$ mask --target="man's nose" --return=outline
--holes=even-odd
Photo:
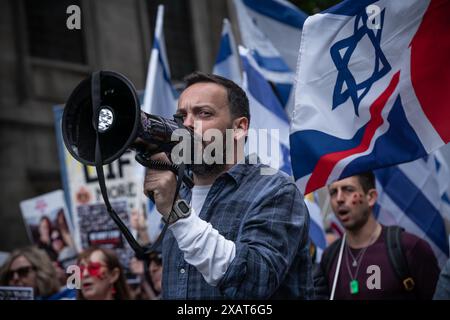
[[[194,128],[194,119],[192,115],[191,114],[187,114],[185,117],[183,124],[184,126],[189,128],[193,130]]]
[[[341,190],[337,190],[336,201],[339,203],[343,203],[345,200],[343,192]]]

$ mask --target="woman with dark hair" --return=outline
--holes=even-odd
[[[50,245],[50,234],[52,230],[52,224],[49,218],[50,217],[43,215],[45,216],[42,216],[39,222],[38,229],[39,236],[38,243],[46,245]]]
[[[115,252],[106,248],[92,247],[80,253],[78,260],[78,264],[80,268],[81,276],[81,289],[78,293],[78,300],[131,300],[129,287],[128,287],[123,269]]]
[[[66,220],[65,214],[63,209],[60,209],[57,214],[56,217],[56,221],[55,219],[56,226],[60,233],[65,244],[69,247],[75,247],[73,239],[70,233],[69,227]]]
[[[38,228],[39,237],[38,242],[38,247],[46,251],[46,252],[52,261],[56,261],[57,259],[57,253],[53,250],[51,240],[51,234],[53,230],[53,227],[51,221],[48,216],[45,215],[41,217]]]

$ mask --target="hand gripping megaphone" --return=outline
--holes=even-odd
[[[96,167],[101,191],[110,216],[116,223],[135,252],[143,256],[158,246],[167,227],[163,229],[159,238],[151,247],[143,247],[139,245],[123,222],[114,211],[109,203],[104,179],[103,166],[112,162],[117,159],[128,149],[136,150],[136,161],[147,167],[164,170],[171,170],[178,175],[176,197],[182,181],[189,187],[193,185],[192,180],[185,172],[185,164],[178,165],[158,162],[149,160],[150,156],[158,152],[170,152],[179,141],[172,141],[172,135],[176,129],[182,128],[191,134],[191,130],[183,126],[182,120],[176,117],[172,120],[146,113],[140,110],[139,101],[133,84],[121,74],[109,71],[98,71],[80,82],[71,94],[65,106],[62,119],[62,132],[65,146],[74,158],[85,165],[92,165]]]

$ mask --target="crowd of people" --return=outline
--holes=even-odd
[[[88,248],[78,255],[76,263],[80,271],[81,281],[79,290],[67,289],[67,274],[57,271],[58,266],[49,254],[49,239],[64,236],[50,231],[50,227],[42,223],[42,248],[25,248],[13,252],[0,270],[0,285],[33,287],[36,299],[83,299],[87,300],[138,299],[328,299],[450,299],[450,261],[441,272],[428,242],[399,228],[382,226],[374,217],[373,210],[378,198],[374,176],[370,172],[335,181],[328,186],[331,206],[337,218],[345,229],[345,235],[326,248],[319,265],[312,264],[309,236],[309,215],[301,193],[290,177],[278,171],[270,175],[261,175],[262,163],[250,164],[244,156],[243,148],[250,123],[249,103],[245,92],[232,81],[215,75],[195,73],[186,78],[187,85],[179,99],[178,116],[183,119],[184,126],[199,134],[209,129],[232,130],[234,163],[196,164],[192,166],[194,186],[191,190],[183,187],[176,198],[176,177],[171,171],[148,169],[144,185],[144,193],[154,199],[156,207],[169,227],[162,244],[161,252],[153,252],[144,261],[134,258],[127,267],[132,275],[126,274],[115,252],[99,247]],[[152,155],[152,160],[170,161],[164,153]],[[60,245],[53,243],[51,248],[57,251]],[[195,127],[195,121],[201,122],[202,126]]]
[[[162,267],[161,253],[156,251],[150,253],[147,262],[134,258],[130,264],[129,272],[120,262],[114,250],[100,247],[91,247],[81,252],[76,259],[76,265],[80,273],[68,273],[56,265],[46,251],[35,246],[28,246],[11,253],[0,269],[0,286],[23,287],[32,288],[35,300],[129,300],[133,299],[140,300],[155,300],[160,299]],[[74,274],[80,276],[78,287],[73,287],[69,277]],[[143,266],[148,262],[148,267]]]
[[[42,216],[38,224],[35,244],[30,246],[18,249],[7,255],[7,259],[0,266],[0,286],[13,287],[25,287],[33,289],[33,298],[37,300],[132,300],[154,300],[160,298],[161,290],[162,260],[160,251],[153,251],[144,261],[133,257],[128,267],[121,264],[119,256],[115,250],[99,246],[93,246],[79,252],[75,249],[75,245],[62,210],[57,213],[54,224],[46,214]],[[71,281],[72,274],[79,278],[75,287]],[[149,242],[148,238],[140,239],[138,236],[139,241]],[[73,266],[77,267],[75,273],[71,272]]]

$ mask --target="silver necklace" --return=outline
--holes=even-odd
[[[374,240],[376,239],[375,234],[376,236],[378,230],[378,226],[377,226],[369,241],[369,243],[365,248],[361,249],[356,258],[355,258],[351,252],[351,248],[346,241],[346,264],[347,270],[351,280],[350,281],[349,285],[351,294],[357,294],[359,291],[359,284],[357,278],[360,266],[361,266],[361,262],[365,253],[369,246],[370,246],[375,242]],[[350,254],[353,260],[352,266],[357,268],[356,269],[354,276],[352,272],[352,270],[351,272],[349,258]]]
[[[345,243],[348,250],[346,250],[348,255],[349,253],[351,257],[353,262],[352,263],[352,267],[357,267],[357,266],[362,258],[363,253],[364,255],[365,250],[360,250],[357,255],[356,258],[353,254],[348,244],[349,243]],[[371,236],[369,240],[369,242],[366,248],[371,245],[373,244],[376,235],[379,227],[378,228],[378,224],[374,232]]]

